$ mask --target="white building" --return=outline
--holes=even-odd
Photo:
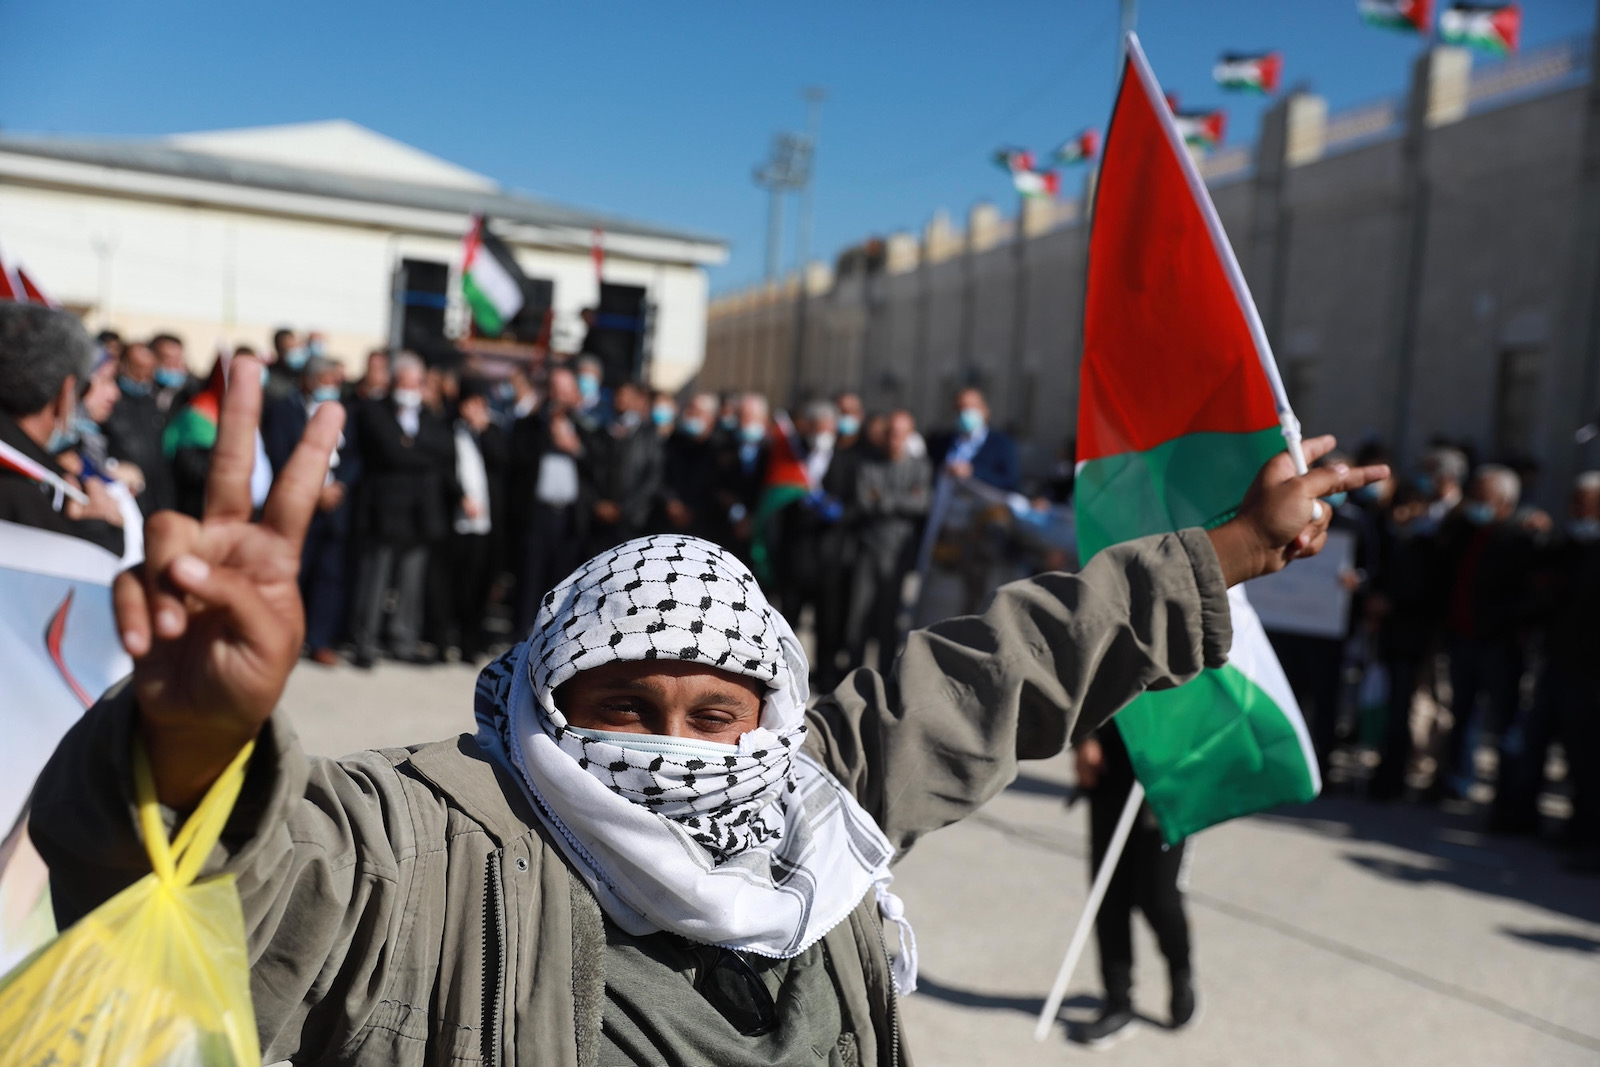
[[[389,338],[394,268],[405,258],[459,266],[462,240],[473,212],[485,212],[528,276],[554,282],[553,349],[575,351],[582,337],[581,311],[597,301],[598,285],[592,251],[598,230],[607,282],[644,286],[655,311],[649,375],[658,387],[675,389],[696,373],[704,354],[708,267],[724,261],[727,245],[718,238],[595,213],[507,192],[492,180],[345,120],[178,135],[152,140],[74,139],[0,132],[0,254],[23,265],[53,299],[82,314],[90,329],[114,328],[131,337],[167,330],[182,337],[197,368],[207,366],[218,343],[267,345],[275,327],[323,331],[330,353],[352,364]]]

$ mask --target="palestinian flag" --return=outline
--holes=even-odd
[[[1006,148],[995,151],[992,157],[995,163],[1010,174],[1014,187],[1019,194],[1025,197],[1055,196],[1059,191],[1059,176],[1053,171],[1042,171],[1037,169],[1033,153],[1024,149]]]
[[[488,229],[482,216],[477,216],[466,239],[462,272],[463,293],[472,311],[474,323],[479,333],[491,337],[497,337],[524,306],[527,283],[509,248]]]
[[[811,484],[809,470],[800,457],[801,452],[795,430],[786,413],[779,411],[774,414],[767,439],[768,453],[763,485],[753,522],[754,530],[751,549],[752,570],[761,582],[769,581],[772,576],[768,528],[769,520],[784,508],[811,495],[817,488]]]
[[[1499,55],[1516,52],[1519,46],[1521,23],[1521,7],[1515,3],[1500,5],[1483,5],[1454,3],[1442,13],[1439,24],[1440,36],[1446,43],[1476,48]]]
[[[1257,54],[1223,53],[1212,71],[1216,83],[1224,89],[1248,91],[1269,95],[1276,92],[1280,84],[1283,59],[1278,51]]]
[[[1294,425],[1260,321],[1208,194],[1135,37],[1128,36],[1128,56],[1104,152],[1091,229],[1080,396],[1076,516],[1083,559],[1121,541],[1198,526],[1211,527],[1230,519],[1263,462],[1284,450],[1283,426]],[[1242,588],[1230,590],[1234,637],[1229,663],[1177,689],[1142,694],[1116,716],[1136,771],[1169,843],[1223,820],[1316,796],[1320,786],[1316,760],[1296,702]]]
[[[204,389],[191,398],[168,423],[163,433],[162,442],[163,455],[170,461],[179,450],[195,449],[209,452],[216,444],[221,406],[226,387],[227,365],[231,358],[219,352]]]
[[[1098,154],[1100,146],[1100,135],[1097,130],[1090,128],[1083,131],[1057,148],[1051,155],[1052,162],[1057,165],[1068,165],[1091,160]]]
[[[1172,112],[1173,121],[1182,140],[1187,144],[1206,151],[1213,149],[1224,140],[1226,125],[1226,113],[1220,109],[1209,111],[1178,111],[1174,108]]]
[[[1358,0],[1358,10],[1362,20],[1375,27],[1427,35],[1431,29],[1432,0]]]

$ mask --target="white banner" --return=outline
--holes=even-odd
[[[44,869],[26,839],[21,821],[33,783],[64,734],[105,690],[131,671],[131,661],[123,650],[114,623],[110,584],[122,565],[119,558],[86,540],[0,521],[0,843],[0,974],[7,970],[53,932],[44,895]]]

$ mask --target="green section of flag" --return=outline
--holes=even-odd
[[[762,583],[769,582],[773,577],[768,531],[770,520],[782,509],[810,495],[810,489],[804,485],[779,484],[766,486],[761,493],[753,520],[753,535],[751,547],[751,570]]]
[[[499,310],[486,294],[475,283],[471,273],[466,273],[462,280],[464,295],[472,311],[475,323],[480,333],[492,337],[498,336],[504,328],[504,321]]]
[[[1232,664],[1210,670],[1179,688],[1144,693],[1116,715],[1116,723],[1126,743],[1136,773],[1169,844],[1222,821],[1286,803],[1304,803],[1314,798],[1319,790],[1294,723],[1262,689]]]
[[[196,449],[209,450],[215,446],[217,435],[217,422],[207,414],[197,410],[192,406],[184,406],[163,431],[162,445],[163,455],[170,460],[181,449]]]
[[[1077,527],[1080,555],[1085,561],[1106,546],[1135,538],[1196,526],[1211,527],[1229,519],[1241,501],[1242,488],[1250,485],[1261,465],[1285,448],[1281,430],[1275,426],[1251,434],[1195,433],[1172,439],[1146,451],[1120,454],[1088,461],[1080,465],[1075,484]]]

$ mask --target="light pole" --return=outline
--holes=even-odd
[[[766,254],[766,278],[769,283],[776,281],[780,264],[782,228],[782,197],[787,193],[805,188],[809,181],[810,163],[810,142],[804,134],[781,133],[775,135],[768,160],[753,171],[754,182],[769,193],[767,249]]]

